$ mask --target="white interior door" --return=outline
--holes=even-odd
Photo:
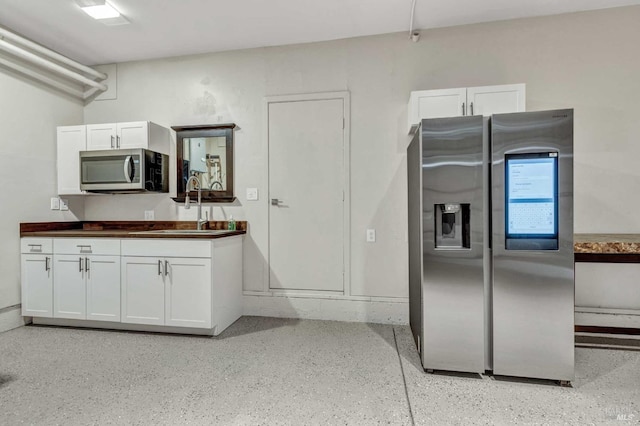
[[[345,138],[344,134],[345,100],[341,98],[279,102],[269,102],[268,107],[269,174],[269,252],[270,274],[270,289],[344,291],[344,205],[345,173],[344,154]]]

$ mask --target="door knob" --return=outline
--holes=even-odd
[[[276,198],[272,198],[271,201],[271,205],[276,206],[277,206],[282,203],[282,201]]]

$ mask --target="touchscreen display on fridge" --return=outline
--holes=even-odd
[[[549,250],[557,249],[558,231],[558,152],[544,152],[543,153],[505,154],[505,233],[507,249],[524,250]]]

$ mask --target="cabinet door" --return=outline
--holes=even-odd
[[[87,311],[87,319],[92,320],[120,322],[120,308],[121,304],[120,293],[120,256],[91,256],[85,258],[85,263],[87,283],[87,297],[86,301]]]
[[[86,319],[86,289],[84,265],[84,258],[76,255],[53,255],[54,286],[53,287],[54,301],[53,305],[54,309],[53,318]]]
[[[165,308],[164,299],[165,295],[164,280],[164,264],[159,258],[149,257],[121,257],[121,292],[122,296],[121,319],[122,323],[135,323],[140,324],[163,325],[165,317]]]
[[[63,195],[75,195],[84,193],[80,189],[79,156],[80,151],[86,150],[86,126],[82,125],[80,126],[66,126],[57,128],[57,174],[58,194]]]
[[[466,88],[453,88],[455,89],[432,90],[418,91],[412,92],[409,107],[409,125],[412,126],[418,123],[422,119],[460,116],[465,115],[466,109]]]
[[[211,260],[202,258],[171,258],[166,260],[166,277],[165,281],[166,291],[165,299],[166,325],[203,328],[211,328],[211,307],[212,303],[211,296]]]
[[[53,317],[53,274],[51,268],[52,255],[22,255],[21,264],[22,316],[48,317]]]
[[[86,126],[87,136],[87,150],[104,150],[113,149],[117,148],[116,143],[117,126],[113,123],[107,123],[105,124],[92,124]]]
[[[515,84],[513,85],[504,85],[467,88],[467,92],[468,110],[467,115],[478,115],[489,116],[493,114],[503,113],[520,112],[525,110],[525,84]]]
[[[117,123],[117,144],[118,148],[126,149],[139,148],[148,148],[149,144],[148,137],[148,122],[145,121],[141,122]]]

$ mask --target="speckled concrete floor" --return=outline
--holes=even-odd
[[[640,352],[609,351],[600,349],[577,349],[575,388],[562,388],[539,381],[509,381],[466,376],[422,373],[408,327],[352,323],[244,317],[217,338],[212,338],[43,327],[24,327],[0,334],[0,425],[31,424],[45,425],[128,424],[228,424],[232,425],[275,424],[426,424],[622,424],[616,417],[621,414],[638,422],[640,411]]]

